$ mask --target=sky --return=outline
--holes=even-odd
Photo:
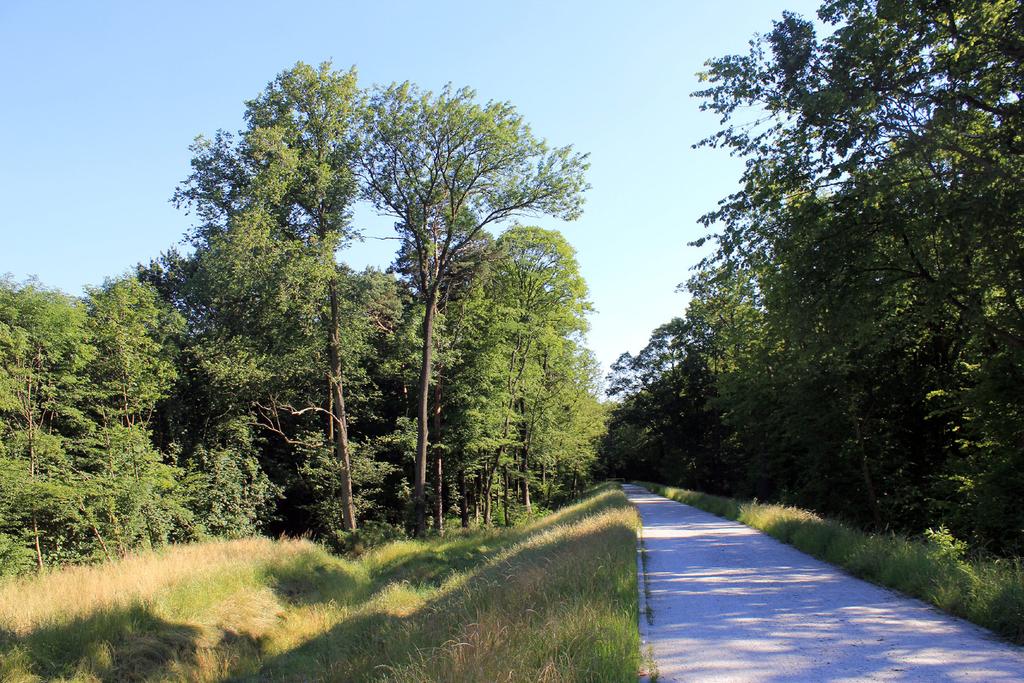
[[[812,18],[818,3],[807,0],[634,1],[570,0],[379,2],[77,2],[0,0],[0,69],[3,73],[0,124],[4,139],[0,165],[0,271],[21,280],[33,275],[46,285],[77,295],[179,243],[191,219],[168,202],[175,186],[189,174],[189,144],[197,134],[241,129],[244,101],[258,94],[275,75],[298,61],[316,64],[329,59],[342,70],[355,64],[362,85],[409,80],[429,90],[448,84],[473,87],[481,100],[510,100],[540,137],[590,154],[589,189],[582,219],[569,223],[543,217],[521,221],[563,231],[575,248],[595,308],[588,343],[606,369],[622,352],[642,349],[654,328],[685,311],[686,295],[676,291],[705,252],[686,244],[706,233],[696,220],[736,187],[743,163],[723,150],[693,149],[692,145],[718,128],[717,116],[699,110],[697,73],[708,58],[744,52],[753,34],[767,32],[785,9]],[[353,267],[388,266],[397,242],[371,238],[393,236],[392,223],[358,206],[354,222],[369,238],[340,254]]]

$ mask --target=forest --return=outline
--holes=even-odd
[[[733,154],[746,162],[738,190],[705,215],[707,255],[681,287],[691,297],[685,313],[658,328],[640,353],[621,355],[609,376],[608,391],[615,399],[600,462],[606,474],[666,483],[715,494],[801,506],[876,531],[916,534],[935,529],[978,553],[1014,556],[1024,552],[1024,186],[1024,13],[1019,2],[824,2],[818,24],[788,13],[744,53],[710,60],[703,73],[702,108],[721,117],[720,130],[699,144]]]
[[[570,500],[596,477],[644,480],[716,494],[804,507],[868,530],[918,535],[936,529],[980,553],[1015,557],[1024,549],[1024,174],[1024,13],[1016,1],[894,3],[845,0],[823,4],[817,22],[787,13],[743,53],[708,60],[696,98],[721,125],[698,145],[744,160],[739,186],[701,218],[706,235],[691,245],[705,255],[679,289],[690,297],[684,313],[656,329],[642,351],[622,354],[606,379],[584,341],[592,306],[572,247],[560,233],[518,220],[581,216],[589,159],[569,146],[550,147],[508,102],[481,102],[471,89],[424,90],[409,82],[361,88],[355,70],[296,63],[243,105],[244,129],[195,138],[189,175],[168,192],[189,226],[181,244],[76,298],[32,281],[0,281],[0,574],[113,558],[168,543],[258,534],[308,536],[339,552],[395,538],[444,533],[445,526],[511,525]],[[392,220],[398,251],[389,269],[356,271],[344,263],[344,248],[364,237],[352,218],[359,203]]]
[[[587,158],[568,147],[552,147],[534,135],[514,106],[503,102],[480,103],[471,89],[425,91],[410,83],[361,89],[355,71],[300,63],[278,75],[244,107],[245,129],[195,139],[190,174],[168,192],[191,224],[181,245],[75,297],[31,281],[0,280],[0,575],[117,558],[170,543],[265,534],[312,537],[338,552],[408,535],[442,534],[446,525],[510,525],[582,492],[604,429],[606,408],[598,401],[600,367],[584,344],[590,302],[572,247],[559,232],[515,222],[497,237],[494,227],[521,216],[577,217],[582,207]],[[399,251],[390,269],[355,271],[337,258],[361,234],[351,217],[358,201],[393,219]]]
[[[301,13],[255,6],[248,17],[210,7],[208,33],[166,30],[172,42],[151,40],[153,21],[193,29],[195,8],[16,9],[34,44],[65,40],[56,57],[13,41],[39,62],[11,77],[21,111],[4,129],[31,134],[12,141],[9,253],[20,277],[0,274],[0,681],[508,681],[1022,679],[1024,670],[1024,314],[1024,0],[825,0],[810,18],[756,3],[563,4],[541,18],[519,6],[433,4],[427,9],[323,4]],[[543,125],[534,130],[516,105],[443,82],[469,74],[485,91],[508,92]],[[337,49],[364,70],[294,59]],[[365,84],[397,63],[421,83]],[[190,122],[183,131],[166,113],[171,86]],[[388,255],[364,267],[358,251],[379,239]],[[672,73],[712,56],[688,87]]]

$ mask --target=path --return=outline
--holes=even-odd
[[[623,488],[642,516],[646,564],[647,603],[654,623],[645,618],[643,580],[641,576],[641,637],[652,649],[660,681],[840,681],[867,680],[932,681],[1024,681],[1024,649],[1001,642],[983,629],[943,614],[925,604],[852,577],[758,531],[648,492],[640,487],[625,484]]]

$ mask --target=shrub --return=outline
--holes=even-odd
[[[359,556],[368,550],[377,546],[403,539],[407,537],[403,529],[399,526],[377,521],[368,521],[355,531],[336,531],[327,538],[327,544],[335,553]]]

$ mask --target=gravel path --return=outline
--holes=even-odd
[[[1000,641],[983,629],[943,614],[925,604],[852,577],[758,531],[648,492],[639,486],[625,485],[623,489],[642,515],[646,570],[641,576],[641,637],[652,653],[660,681],[842,681],[865,680],[938,681],[1024,681],[1024,649]]]

